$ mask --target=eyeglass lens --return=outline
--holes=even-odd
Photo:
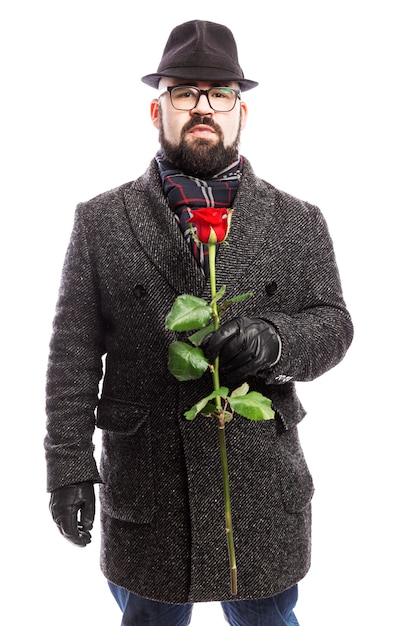
[[[181,110],[190,110],[196,107],[200,97],[200,93],[206,93],[210,105],[213,110],[221,112],[227,112],[232,110],[236,104],[237,94],[232,88],[212,88],[207,91],[199,90],[197,88],[186,86],[178,86],[171,89],[171,101],[174,108]]]

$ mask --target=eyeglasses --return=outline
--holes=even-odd
[[[194,109],[197,105],[202,94],[206,96],[210,107],[217,112],[229,112],[234,108],[238,97],[240,100],[240,90],[226,87],[213,87],[207,90],[202,90],[194,86],[169,86],[160,93],[160,96],[167,92],[169,93],[172,106],[177,110],[186,111]]]

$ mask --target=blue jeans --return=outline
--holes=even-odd
[[[232,626],[300,626],[292,610],[298,600],[298,589],[296,585],[274,597],[255,600],[240,600],[228,602],[221,602],[226,621]],[[109,582],[110,589],[123,613],[121,626],[186,626],[190,624],[192,615],[193,604],[169,604],[145,599]]]

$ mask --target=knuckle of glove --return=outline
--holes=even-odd
[[[239,328],[236,320],[234,319],[221,325],[219,329],[206,335],[202,341],[200,347],[209,361],[212,362],[224,349],[232,338],[239,334]]]
[[[260,370],[268,367],[275,362],[278,354],[279,344],[277,334],[273,326],[262,319],[255,318],[248,320],[247,331],[247,341],[249,342],[252,355],[251,373],[255,373]]]

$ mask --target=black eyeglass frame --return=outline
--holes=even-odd
[[[160,92],[159,97],[160,97],[165,93],[169,93],[170,99],[171,104],[175,110],[185,111],[189,111],[197,107],[202,94],[205,95],[207,99],[209,105],[212,110],[216,112],[220,112],[224,113],[232,111],[235,108],[237,100],[241,98],[241,90],[233,88],[224,86],[216,86],[212,87],[207,90],[203,90],[193,85],[175,85],[173,86],[168,86]],[[230,109],[226,110],[219,110],[214,108],[211,103],[209,96],[209,92],[217,89],[227,89],[235,93],[235,100],[233,105]],[[198,97],[196,103],[190,108],[179,108],[174,105],[172,101],[172,91],[177,88],[189,88],[193,90],[198,92]]]

